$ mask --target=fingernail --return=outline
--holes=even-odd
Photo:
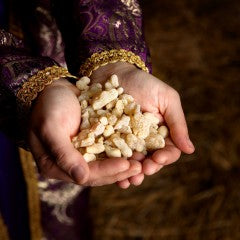
[[[80,166],[76,166],[72,168],[71,172],[71,176],[75,182],[76,181],[78,183],[82,181],[84,176],[84,172],[82,167]]]

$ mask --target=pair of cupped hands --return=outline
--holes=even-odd
[[[141,110],[153,113],[163,122],[167,125],[170,131],[170,135],[166,140],[166,144],[165,148],[157,150],[149,156],[144,156],[143,154],[135,152],[130,159],[122,158],[110,158],[103,160],[86,163],[80,152],[74,148],[71,142],[72,137],[78,134],[81,118],[81,110],[78,98],[80,91],[66,79],[62,79],[55,81],[44,89],[38,97],[35,102],[32,109],[29,128],[29,145],[41,175],[48,178],[58,179],[74,183],[85,186],[98,186],[117,183],[120,188],[128,188],[131,184],[136,186],[142,183],[145,175],[151,175],[156,173],[163,167],[172,163],[179,159],[181,152],[189,154],[194,153],[194,147],[189,138],[187,126],[180,100],[179,94],[171,87],[155,77],[137,68],[133,65],[126,63],[119,62],[104,66],[94,71],[91,77],[91,83],[98,82],[103,83],[113,74],[118,74],[120,85],[124,88],[125,92],[133,96],[136,102],[141,105]]]

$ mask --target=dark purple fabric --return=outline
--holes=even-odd
[[[92,223],[89,214],[89,199],[90,189],[86,187],[81,193],[77,195],[73,202],[69,204],[66,210],[66,214],[74,221],[73,225],[69,225],[64,223],[59,222],[57,218],[51,212],[53,211],[53,207],[44,202],[41,202],[42,206],[41,205],[42,211],[42,224],[44,231],[45,237],[49,240],[60,240],[64,239],[79,240],[92,240]]]
[[[75,29],[81,29],[80,35],[78,36],[80,49],[79,55],[83,57],[82,62],[86,57],[91,55],[96,52],[100,52],[105,50],[118,49],[122,48],[123,49],[129,50],[140,56],[143,61],[148,65],[147,60],[147,54],[148,54],[142,30],[142,15],[140,7],[137,1],[130,1],[133,3],[126,3],[126,1],[114,0],[95,0],[91,1],[87,0],[78,0],[76,3],[76,7],[74,12],[77,28]]]
[[[17,109],[21,109],[21,102],[17,106],[16,96],[19,89],[21,88],[22,84],[28,80],[28,78],[37,73],[38,71],[50,66],[56,65],[55,61],[47,57],[35,56],[31,54],[28,50],[24,49],[23,42],[11,34],[5,31],[0,29],[0,104],[1,108],[0,115],[0,129],[13,138],[22,146],[26,145],[24,141],[26,133],[26,117],[29,112],[24,112],[18,115]]]
[[[28,214],[26,194],[26,188],[23,176],[21,171],[21,167],[16,147],[4,134],[0,132],[0,212],[7,227],[11,239],[30,239],[28,224]],[[7,29],[7,13],[6,9],[7,5],[7,1],[0,0],[0,27]],[[3,110],[3,106],[7,109],[9,98],[0,94],[0,101],[3,105],[1,105],[1,111]],[[11,41],[7,41],[8,37],[6,37],[4,42],[10,45],[18,45],[22,43],[15,38],[11,38]],[[1,122],[9,123],[9,119],[6,115],[5,117],[1,119]],[[3,41],[0,43],[3,44]]]
[[[65,65],[65,56],[69,68],[73,73],[77,74],[81,65],[89,57],[94,53],[114,49],[125,49],[133,52],[141,57],[151,72],[151,67],[149,59],[149,53],[145,43],[142,28],[142,14],[137,0],[132,1],[120,0],[39,0],[32,1],[28,0],[12,0],[11,5],[17,13],[18,19],[22,24],[24,32],[24,41],[29,51],[23,48],[23,44],[12,35],[0,30],[0,128],[15,133],[24,126],[13,128],[17,126],[16,99],[16,94],[24,82],[31,76],[43,68],[56,64]],[[0,154],[1,158],[0,165],[0,182],[1,186],[0,209],[12,234],[22,234],[17,239],[28,240],[26,213],[27,215],[25,187],[22,177],[20,165],[15,148],[5,138],[1,137],[2,145]],[[68,215],[74,219],[74,225],[70,227],[59,224],[51,213],[51,207],[47,204],[42,202],[42,223],[48,239],[67,239],[76,240],[91,239],[91,228],[88,219],[87,210],[88,194],[86,189],[85,192],[78,195],[72,204],[68,206]]]
[[[0,47],[0,77],[1,81],[0,82],[1,91],[5,91],[5,94],[16,96],[18,91],[21,87],[24,82],[28,80],[28,78],[37,73],[38,71],[50,66],[56,65],[56,63],[51,59],[47,57],[37,57],[31,56],[28,52],[21,49],[10,47]]]
[[[0,30],[0,106],[4,106],[0,114],[0,128],[2,118],[7,119],[7,116],[12,117],[16,117],[16,94],[24,82],[38,71],[46,67],[56,64],[52,59],[54,59],[61,65],[65,66],[64,48],[64,44],[62,40],[62,33],[64,37],[66,48],[65,54],[68,66],[73,73],[78,74],[79,69],[86,59],[94,53],[114,49],[125,49],[133,52],[141,57],[151,72],[151,66],[149,60],[149,53],[145,43],[142,28],[142,15],[141,10],[137,1],[113,0],[67,0],[59,1],[55,0],[21,1],[13,0],[13,5],[18,14],[16,14],[22,22],[25,35],[24,39],[30,51],[23,48],[23,44],[12,35],[4,31]],[[34,53],[39,55],[37,57],[32,54]],[[57,28],[60,27],[61,31]]]
[[[5,0],[0,0],[0,28],[6,28],[7,24],[7,14],[5,13],[7,13],[6,9],[7,11],[7,1]]]
[[[6,225],[7,225],[11,240],[17,240],[22,239],[26,240],[30,239],[28,228],[28,216],[26,192],[26,188],[23,176],[21,170],[21,165],[19,159],[17,150],[13,143],[4,135],[0,131],[0,211]]]
[[[141,57],[151,72],[151,65],[149,59],[149,52],[144,39],[142,21],[142,15],[140,7],[137,1],[105,0],[74,0],[70,1],[65,0],[61,1],[53,0],[54,4],[53,9],[55,16],[64,38],[66,51],[65,52],[66,62],[73,73],[78,74],[79,68],[84,61],[94,53],[114,49],[125,49],[133,52]],[[64,14],[65,18],[62,17]]]
[[[26,46],[30,49],[32,53],[41,56],[45,56],[49,57],[54,60],[59,64],[64,67],[66,67],[64,52],[64,44],[61,33],[56,23],[55,18],[52,13],[52,0],[40,0],[28,2],[25,0],[24,1],[12,0],[14,2],[15,10],[19,12],[18,8],[21,9],[21,14],[16,13],[22,23],[22,28],[24,36],[24,42]],[[64,14],[62,17],[64,18]]]

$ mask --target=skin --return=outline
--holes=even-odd
[[[81,109],[77,97],[79,93],[78,89],[66,80],[62,79],[48,86],[38,97],[33,107],[30,121],[29,132],[29,141],[30,149],[36,161],[40,174],[48,178],[58,179],[86,186],[98,186],[115,183],[135,175],[141,173],[142,169],[141,163],[133,159],[129,161],[123,158],[119,159],[107,159],[103,161],[97,161],[87,164],[80,153],[73,146],[71,142],[71,138],[78,133],[81,116]]]
[[[160,170],[163,166],[173,163],[180,157],[181,151],[189,154],[193,152],[194,148],[189,138],[186,123],[182,109],[179,96],[176,91],[155,77],[138,69],[132,65],[125,63],[118,63],[114,64],[109,64],[96,70],[91,77],[92,82],[99,82],[103,83],[114,73],[119,76],[120,83],[127,93],[131,94],[141,106],[143,111],[153,112],[162,122],[165,120],[169,128],[171,137],[167,141],[166,147],[153,153],[152,155],[146,158],[143,154],[135,153],[130,160],[123,158],[114,158],[91,162],[87,164],[80,153],[75,149],[71,143],[71,138],[77,134],[79,130],[81,115],[81,109],[77,97],[80,93],[78,89],[66,80],[62,79],[56,81],[46,88],[37,98],[32,109],[29,128],[29,141],[30,149],[35,159],[40,173],[45,177],[63,180],[86,186],[100,186],[115,183],[122,188],[127,188],[132,184],[137,186],[141,184],[145,175],[150,175],[155,173]]]
[[[99,82],[103,83],[113,74],[118,74],[120,85],[124,88],[125,92],[133,96],[136,102],[141,105],[141,109],[144,111],[150,112],[159,118],[161,122],[167,125],[170,131],[170,136],[166,140],[166,144],[165,148],[156,151],[150,156],[145,157],[145,156],[139,153],[135,153],[134,158],[142,163],[142,173],[141,173],[130,178],[118,182],[119,187],[124,188],[128,188],[132,184],[136,186],[141,184],[144,179],[144,175],[151,175],[159,171],[163,166],[171,164],[178,160],[182,152],[189,154],[193,153],[195,149],[189,137],[187,126],[179,95],[178,92],[171,87],[152,75],[143,71],[128,63],[118,63],[114,64],[109,64],[95,71],[91,77],[94,82]]]

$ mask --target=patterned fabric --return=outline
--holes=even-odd
[[[60,67],[55,65],[51,67],[48,67],[43,70],[38,71],[37,74],[34,75],[28,78],[28,79],[21,87],[18,91],[17,94],[17,102],[21,102],[18,104],[21,105],[22,109],[20,110],[26,110],[24,111],[30,110],[32,103],[37,97],[40,92],[44,90],[46,86],[52,84],[52,82],[60,79],[61,78],[72,78],[76,80],[78,78],[77,77],[70,74],[66,68]]]
[[[146,46],[142,29],[142,19],[141,10],[139,6],[138,1],[134,0],[73,0],[71,1],[61,1],[61,3],[55,3],[54,8],[54,12],[58,23],[61,28],[66,47],[66,58],[68,66],[73,73],[77,74],[81,65],[85,62],[85,60],[93,54],[114,49],[124,49],[132,52],[141,57],[141,59],[145,62],[147,67],[151,70],[151,65],[149,59],[149,52]],[[67,17],[64,19],[60,18],[63,14]]]
[[[114,49],[124,49],[132,52],[139,56],[146,63],[147,67],[151,69],[148,52],[142,31],[142,23],[141,10],[137,0],[41,0],[27,1],[11,0],[11,6],[15,12],[14,21],[22,26],[24,41],[19,40],[7,32],[0,30],[0,129],[7,129],[8,135],[17,135],[22,136],[18,129],[24,129],[24,127],[19,128],[17,123],[16,100],[16,94],[24,83],[38,71],[55,64],[68,67],[73,74],[78,74],[81,65],[93,54]],[[88,188],[82,192],[80,187],[71,184],[39,178],[39,190],[41,202],[42,223],[45,240],[72,239],[91,239],[87,210]],[[23,48],[23,41],[27,50]],[[14,226],[10,231],[14,233]],[[15,186],[9,186],[12,190]],[[16,182],[16,177],[12,179]],[[11,170],[7,168],[6,172]]]
[[[23,145],[23,136],[25,135],[24,131],[20,132],[18,129],[24,130],[20,128],[18,123],[22,118],[17,118],[17,111],[16,96],[23,83],[28,80],[28,78],[35,74],[40,70],[45,68],[56,64],[53,60],[47,57],[35,57],[32,55],[25,49],[23,47],[22,41],[17,39],[12,35],[8,33],[3,30],[0,30],[0,104],[1,108],[0,115],[0,128],[3,130],[9,135],[17,140],[19,144]]]
[[[0,30],[0,45],[1,47],[5,46],[3,47],[8,47],[23,48],[23,44],[22,40],[19,39],[4,30]]]
[[[0,63],[1,69],[0,73],[1,83],[0,81],[1,87],[1,92],[5,91],[4,94],[14,95],[15,97],[24,82],[28,80],[28,78],[36,74],[40,70],[47,68],[45,67],[56,65],[56,64],[52,59],[45,57],[34,57],[32,56],[21,48],[9,48],[5,46],[0,46],[0,52],[1,50],[0,59]],[[2,32],[0,29],[0,33]]]
[[[64,43],[62,39],[62,35],[57,25],[55,18],[53,14],[52,7],[53,1],[49,0],[36,0],[30,2],[26,0],[20,1],[16,0],[12,0],[15,6],[15,11],[15,16],[18,17],[22,24],[22,29],[26,46],[31,49],[32,53],[37,55],[50,57],[63,67],[66,67],[64,52]],[[17,14],[16,11],[18,11],[16,8],[17,6],[21,11],[21,15]],[[64,17],[64,15],[61,16]]]
[[[53,180],[47,180],[40,178],[39,184],[39,188],[42,210],[42,225],[44,233],[44,239],[50,240],[54,239],[55,240],[69,239],[73,240],[77,239],[82,240],[92,240],[91,222],[89,216],[88,202],[89,196],[89,188],[83,190],[83,188],[77,185],[69,183],[65,183],[61,181]]]
[[[123,49],[131,51],[140,57],[145,62],[147,67],[151,70],[149,59],[149,53],[147,49],[142,31],[142,23],[141,10],[136,0],[74,0],[70,1],[44,0],[37,0],[30,4],[26,1],[19,1],[13,0],[15,8],[21,10],[22,15],[18,18],[22,21],[25,42],[31,51],[26,51],[23,47],[23,43],[12,35],[2,30],[0,32],[0,95],[0,106],[4,106],[5,110],[0,112],[0,120],[3,119],[9,124],[10,118],[16,116],[16,110],[15,97],[18,90],[27,79],[38,71],[55,64],[54,59],[62,66],[66,66],[64,51],[64,45],[66,45],[66,54],[67,64],[69,68],[73,73],[78,74],[80,66],[84,63],[86,59],[95,53],[113,49]],[[7,125],[4,126],[9,132],[11,131]],[[61,36],[63,35],[66,44],[64,44]],[[7,112],[15,113],[11,116]],[[33,53],[38,55],[38,57],[34,57]],[[0,123],[0,126],[4,124]]]

